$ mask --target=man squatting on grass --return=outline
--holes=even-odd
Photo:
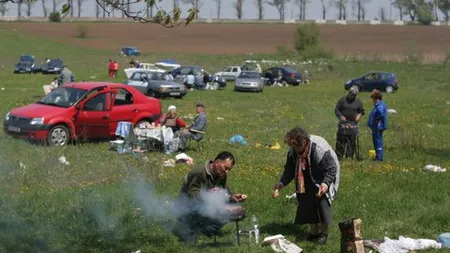
[[[325,139],[319,136],[311,135],[301,128],[297,127],[289,131],[285,136],[285,143],[290,146],[284,168],[284,171],[279,181],[274,187],[273,198],[279,197],[279,190],[288,185],[294,179],[296,186],[296,194],[298,205],[294,224],[310,224],[310,232],[307,239],[322,244],[326,244],[328,237],[328,227],[332,221],[332,217],[331,204],[338,189],[340,176],[340,167],[338,159],[334,151]]]
[[[225,208],[230,207],[225,203],[236,203],[244,201],[247,197],[246,195],[237,193],[232,195],[227,183],[227,176],[235,164],[235,159],[232,153],[224,151],[217,155],[215,159],[206,161],[204,164],[196,165],[187,175],[181,188],[177,203],[180,214],[178,218],[180,222],[180,226],[176,227],[174,233],[182,240],[189,243],[195,243],[196,238],[202,233],[208,236],[215,236],[228,220],[226,215],[222,216],[219,214],[226,212]],[[226,194],[222,199],[218,196],[222,193]],[[219,200],[224,200],[223,203]]]

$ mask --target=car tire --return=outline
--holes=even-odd
[[[353,85],[349,88],[352,89],[356,89],[357,92],[361,91],[360,90],[358,85]]]
[[[385,90],[387,93],[391,93],[395,90],[394,89],[393,87],[389,85],[389,86],[386,87]]]
[[[70,140],[70,132],[68,128],[66,126],[62,125],[57,125],[53,127],[52,127],[48,134],[47,139],[47,144],[51,146],[64,146],[68,144]]]

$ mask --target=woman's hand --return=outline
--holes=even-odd
[[[320,185],[319,192],[317,194],[318,197],[320,197],[326,194],[328,190],[328,188],[327,184],[323,183]]]

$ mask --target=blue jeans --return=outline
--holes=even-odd
[[[376,156],[375,160],[382,161],[383,161],[384,156],[383,139],[383,130],[372,130],[372,134],[373,140],[374,148],[376,152]]]

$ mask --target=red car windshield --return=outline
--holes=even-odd
[[[89,90],[80,89],[69,87],[61,87],[50,93],[39,101],[36,103],[41,104],[42,104],[61,107],[65,107],[67,108],[72,106],[78,102],[88,91]]]

